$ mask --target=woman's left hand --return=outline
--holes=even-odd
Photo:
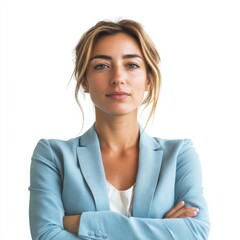
[[[182,201],[177,204],[168,212],[164,215],[164,218],[181,218],[194,217],[198,214],[199,210],[198,208],[192,207],[186,207],[184,201]]]
[[[63,217],[63,221],[64,229],[69,232],[74,233],[76,236],[78,233],[78,231],[80,223],[80,219],[81,215],[72,215],[70,216],[65,216]]]

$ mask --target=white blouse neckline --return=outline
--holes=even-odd
[[[119,190],[106,180],[107,184],[108,193],[110,209],[112,211],[120,213],[126,216],[131,216],[132,214],[132,206],[135,184],[128,189],[124,190]]]

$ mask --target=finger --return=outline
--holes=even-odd
[[[176,212],[175,213],[173,217],[176,218],[183,218],[190,217],[194,217],[198,214],[199,210],[198,208],[190,207],[185,207],[181,209],[180,209]]]
[[[165,214],[166,219],[167,218],[170,218],[172,216],[182,208],[184,207],[185,203],[186,202],[182,201],[180,202],[173,207],[170,211]]]

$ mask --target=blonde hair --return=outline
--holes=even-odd
[[[124,33],[129,35],[135,39],[138,43],[144,57],[147,71],[147,76],[149,87],[148,93],[142,103],[145,104],[145,108],[150,105],[152,105],[150,113],[147,119],[146,126],[150,119],[154,116],[159,96],[161,77],[160,71],[158,66],[160,61],[160,57],[158,52],[156,49],[154,44],[150,38],[144,30],[141,24],[135,21],[127,19],[123,19],[116,22],[108,21],[101,21],[91,28],[85,33],[82,36],[75,49],[75,55],[76,59],[74,71],[73,73],[77,82],[75,89],[75,98],[82,112],[84,122],[84,114],[78,96],[80,89],[84,91],[84,86],[86,79],[86,71],[89,63],[93,48],[98,40],[102,37],[119,33]]]

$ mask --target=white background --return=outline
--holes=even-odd
[[[164,138],[191,138],[194,142],[202,163],[205,194],[209,205],[212,228],[209,240],[226,240],[238,238],[239,218],[239,188],[240,182],[239,163],[240,159],[239,148],[240,121],[239,112],[240,94],[239,90],[240,74],[240,9],[235,0],[204,0],[200,1],[190,0],[174,1],[170,0],[160,1],[100,1],[20,0],[2,0],[0,7],[1,26],[0,39],[0,72],[1,76],[0,89],[0,127],[0,239],[6,240],[17,239],[30,240],[28,223],[29,177],[30,160],[33,149],[40,138],[59,138],[66,139],[77,136],[81,128],[81,114],[73,96],[74,80],[68,85],[73,69],[73,50],[82,33],[98,21],[104,19],[131,18],[141,22],[157,46],[162,59],[161,67],[163,82],[158,110],[154,122],[148,126],[147,131],[153,135]],[[86,118],[85,131],[93,122],[92,105],[86,100]],[[140,122],[144,123],[143,117]]]

